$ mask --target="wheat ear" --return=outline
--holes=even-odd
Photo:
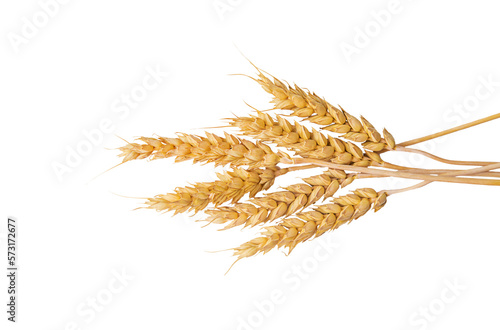
[[[382,162],[380,156],[369,151],[365,153],[353,142],[340,139],[325,135],[314,129],[310,130],[297,122],[292,123],[281,116],[277,115],[276,120],[270,115],[258,110],[256,116],[229,118],[229,126],[238,128],[245,136],[250,136],[258,139],[262,141],[267,141],[275,144],[280,147],[295,151],[296,155],[318,159],[328,160],[338,164],[349,164],[366,167],[371,165],[373,161]]]
[[[227,165],[238,166],[247,165],[253,167],[269,167],[274,166],[279,163],[282,157],[287,157],[285,153],[281,152],[276,153],[268,146],[258,141],[256,143],[225,133],[225,137],[218,136],[212,133],[206,132],[206,137],[189,134],[180,134],[175,138],[157,137],[159,138],[143,137],[138,138],[142,143],[130,143],[118,149],[122,152],[119,156],[123,158],[122,162],[138,159],[158,159],[171,157],[175,157],[176,162],[191,160],[195,163],[199,162],[203,164],[213,162],[217,166]]]
[[[275,247],[281,247],[288,248],[288,254],[300,243],[306,241],[314,236],[317,237],[330,230],[336,229],[342,225],[360,217],[366,213],[373,206],[375,212],[379,210],[386,204],[387,196],[385,192],[378,193],[374,190],[370,188],[356,189],[354,193],[336,198],[334,203],[325,204],[317,206],[314,211],[305,212],[298,215],[298,218],[288,218],[284,219],[277,225],[265,227],[262,236],[251,240],[234,249],[234,256],[239,260],[260,253],[266,253]]]
[[[258,78],[254,79],[260,84],[265,91],[273,95],[272,104],[273,102],[275,109],[290,111],[293,116],[301,117],[311,122],[322,126],[322,129],[341,134],[343,138],[357,142],[363,142],[363,146],[367,149],[373,151],[380,151],[385,148],[389,149],[393,149],[396,144],[393,136],[384,128],[383,137],[374,127],[371,123],[362,116],[358,119],[350,114],[341,107],[337,108],[315,94],[300,88],[296,85],[293,87],[285,83],[274,77],[272,80],[267,77],[258,68]]]
[[[275,178],[288,172],[288,169],[282,169],[278,167],[264,168],[266,169],[254,168],[246,170],[241,168],[236,168],[231,171],[226,171],[222,173],[217,173],[219,180],[212,182],[195,183],[193,186],[181,187],[176,188],[174,193],[160,194],[146,200],[146,204],[145,208],[154,209],[160,212],[167,211],[174,211],[174,214],[192,211],[196,213],[204,209],[210,204],[217,206],[229,201],[234,204],[247,194],[252,198],[259,192],[268,189],[273,185]]]
[[[263,197],[258,197],[250,199],[247,203],[239,203],[229,206],[224,206],[204,211],[209,217],[205,220],[210,223],[221,224],[227,224],[223,229],[227,229],[242,225],[251,227],[269,222],[285,216],[289,216],[306,207],[313,204],[321,198],[327,198],[333,196],[340,187],[344,187],[353,182],[356,176],[348,175],[343,171],[333,170],[328,170],[322,174],[302,179],[306,183],[295,184],[285,187],[283,190],[267,194]]]

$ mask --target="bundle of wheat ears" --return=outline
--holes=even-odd
[[[120,148],[122,163],[140,159],[152,160],[175,157],[175,162],[191,160],[195,163],[212,163],[216,166],[225,166],[227,171],[217,173],[218,180],[176,188],[173,192],[146,198],[144,207],[161,212],[205,212],[204,220],[211,224],[224,225],[222,229],[262,226],[262,235],[232,249],[237,260],[284,247],[288,254],[300,243],[320,236],[362,216],[372,209],[376,212],[384,206],[389,196],[421,187],[433,182],[443,182],[482,185],[500,185],[500,173],[493,170],[500,167],[500,162],[460,161],[444,159],[424,151],[407,147],[499,118],[498,114],[444,131],[401,143],[396,143],[394,137],[385,129],[381,133],[365,118],[352,116],[340,106],[336,107],[314,93],[283,82],[257,68],[257,75],[253,80],[272,96],[273,109],[264,111],[253,110],[249,116],[228,118],[224,127],[233,129],[237,135],[224,132],[223,136],[205,132],[205,136],[179,133],[174,137],[139,137],[135,143],[128,143]],[[428,169],[399,166],[383,160],[383,153],[395,151],[417,153],[443,163],[470,167],[466,169]],[[394,177],[421,181],[407,188],[377,191],[371,188],[362,188],[337,196],[337,192],[344,189],[356,179]],[[301,182],[267,193],[263,192],[273,187],[276,178],[288,173],[313,168],[324,170],[321,174],[303,178]],[[310,122],[310,129],[293,119]]]

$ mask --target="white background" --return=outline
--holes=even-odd
[[[279,251],[243,260],[224,276],[233,259],[230,252],[206,253],[236,246],[254,237],[257,230],[217,232],[217,225],[204,228],[192,218],[135,209],[142,201],[118,196],[145,197],[166,192],[190,182],[214,180],[214,168],[164,160],[130,162],[91,180],[118,162],[116,147],[137,136],[172,135],[176,132],[201,133],[197,128],[220,125],[219,119],[250,112],[244,101],[265,110],[270,98],[256,83],[245,77],[227,75],[234,73],[255,74],[239,49],[257,65],[283,79],[309,89],[358,116],[362,114],[381,130],[385,126],[400,142],[499,112],[500,103],[500,57],[498,7],[493,1],[383,1],[211,1],[61,1],[46,23],[40,1],[3,1],[0,8],[2,42],[0,46],[0,95],[2,156],[0,230],[2,265],[6,265],[6,217],[18,218],[19,289],[18,323],[6,322],[7,283],[5,275],[0,282],[1,329],[305,329],[494,329],[499,327],[500,294],[498,188],[447,184],[436,184],[390,198],[386,207],[323,237],[301,245],[288,257]],[[498,134],[500,122],[492,122],[428,144],[426,148],[446,158],[499,161]],[[87,139],[83,132],[98,129],[101,120],[108,120],[113,127],[60,181],[53,168],[55,163],[65,164],[68,152]],[[154,68],[169,73],[130,113],[112,111],[123,94],[129,94]],[[390,160],[415,166],[438,167],[434,162],[398,155]],[[400,187],[414,182],[364,181],[361,186]],[[391,11],[381,26],[373,14]],[[341,49],[348,44],[358,50],[347,57]],[[37,19],[38,28],[29,35],[27,25]],[[116,272],[128,274],[124,282],[115,282]],[[455,292],[447,289],[453,281],[459,284]],[[493,82],[489,93],[483,82],[488,79]],[[97,298],[98,311],[87,304]],[[370,36],[363,38],[359,32],[368,29]],[[118,289],[110,295],[109,284]],[[294,173],[289,182],[299,182]],[[230,6],[218,10],[213,5]],[[263,313],[255,305],[266,306]],[[323,246],[333,246],[329,253]]]

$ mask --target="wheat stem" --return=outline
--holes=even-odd
[[[408,187],[404,188],[389,190],[384,190],[388,197],[389,196],[399,193],[405,192],[420,188],[432,182],[430,181],[423,181],[419,183]]]
[[[288,171],[289,172],[301,170],[317,168],[317,166],[315,165],[303,165],[301,166],[295,166],[286,168]]]
[[[483,185],[500,185],[500,180],[484,179],[469,178],[449,177],[437,175],[414,173],[399,171],[392,171],[369,168],[347,165],[336,164],[320,160],[305,158],[293,158],[292,161],[296,164],[314,164],[330,168],[372,174],[391,177],[396,177],[419,180],[432,181],[456,183]],[[500,163],[496,163],[491,165],[485,166],[480,168],[479,173],[492,169],[500,168]],[[467,169],[466,171],[460,171],[456,172],[456,175],[466,175]]]
[[[444,130],[440,132],[432,134],[422,137],[397,144],[397,146],[404,147],[417,144],[449,134],[478,125],[484,123],[500,118],[500,113],[492,115],[472,122],[466,124],[460,125],[450,129]]]
[[[444,176],[451,175],[468,175],[466,176],[475,175],[479,175],[485,173],[482,171],[486,170],[490,171],[488,170],[495,168],[497,164],[493,164],[468,170],[456,171],[450,171],[442,174],[440,174]],[[393,190],[387,190],[383,191],[389,196],[394,194],[408,191],[422,187],[432,182],[433,181],[424,181],[420,183],[406,188],[397,189]]]
[[[435,155],[425,151],[411,148],[408,148],[400,146],[396,146],[395,150],[398,151],[413,153],[420,154],[427,157],[437,161],[443,163],[454,165],[473,166],[483,166],[487,165],[494,164],[494,162],[478,161],[459,161],[446,159]]]
[[[377,163],[373,162],[372,165],[378,167],[391,169],[404,171],[413,173],[426,174],[438,174],[449,173],[450,175],[455,172],[459,172],[464,170],[437,169],[425,169],[409,167],[401,166],[385,162],[383,163]],[[485,171],[484,172],[472,174],[470,174],[476,176],[491,177],[500,177],[500,172]],[[494,162],[485,162],[485,164],[477,165],[478,166],[485,166],[495,164]]]

